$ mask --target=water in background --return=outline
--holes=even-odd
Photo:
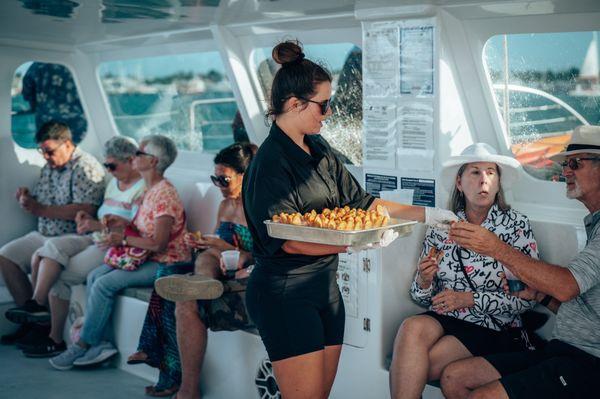
[[[187,150],[197,150],[202,149],[208,152],[215,152],[234,142],[232,126],[232,122],[238,109],[236,102],[230,100],[232,93],[222,92],[212,93],[183,94],[170,97],[155,93],[148,94],[140,93],[108,94],[108,99],[116,127],[120,133],[138,140],[142,137],[149,134],[162,134],[170,137],[175,140],[179,148]],[[12,128],[13,138],[18,145],[27,148],[37,148],[34,138],[36,130],[34,113],[28,112],[29,104],[23,99],[21,95],[13,96],[13,107]],[[194,107],[195,125],[192,130],[190,123],[190,114],[193,101],[199,101]],[[214,99],[223,98],[222,102],[203,104],[201,100]]]

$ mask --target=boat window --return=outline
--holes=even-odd
[[[494,36],[486,43],[483,56],[488,76],[491,82],[497,107],[507,132],[511,151],[529,174],[540,179],[556,181],[561,179],[561,168],[547,158],[563,150],[570,137],[570,130],[581,124],[598,124],[600,120],[600,89],[597,32],[573,32],[566,33],[524,34]]]
[[[304,49],[306,57],[325,66],[332,74],[332,116],[328,118],[321,131],[322,136],[329,142],[340,158],[349,164],[360,165],[362,161],[362,50],[353,44],[349,43],[306,45]],[[253,52],[253,60],[264,96],[268,98],[272,81],[278,66],[271,58],[271,48],[259,48]]]
[[[87,130],[87,122],[73,77],[70,71],[66,66],[58,64],[37,62],[27,62],[18,67],[14,75],[11,90],[12,105],[11,110],[11,130],[14,141],[20,146],[26,148],[36,148],[35,135],[38,129],[45,123],[49,121],[57,121],[65,123],[70,127],[73,137],[73,141],[77,144],[83,139]]]
[[[180,149],[194,151],[214,153],[234,142],[248,141],[248,136],[239,113],[229,80],[218,52],[208,52],[151,57],[147,58],[106,62],[100,65],[99,76],[114,122],[119,133],[137,140],[146,135],[153,134],[162,134],[172,138]]]

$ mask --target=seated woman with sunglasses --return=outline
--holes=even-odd
[[[536,304],[504,292],[504,266],[494,259],[460,247],[449,238],[449,230],[429,227],[426,233],[421,252],[421,258],[410,292],[413,299],[419,304],[427,307],[428,311],[405,319],[397,332],[390,372],[391,398],[420,398],[427,381],[437,380],[446,366],[456,360],[495,353],[521,351],[531,346],[522,329],[521,314]],[[451,194],[449,207],[461,220],[482,226],[499,237],[506,243],[533,258],[538,258],[537,245],[527,217],[510,208],[504,198],[503,187],[509,187],[517,178],[520,165],[514,158],[498,155],[492,147],[483,143],[476,143],[466,148],[460,156],[452,157],[442,168],[442,182]]]
[[[215,176],[211,176],[212,181],[222,192],[224,199],[220,204],[215,232],[219,238],[206,236],[199,239],[188,233],[184,238],[189,247],[207,249],[197,257],[195,264],[196,275],[161,274],[155,284],[156,291],[162,298],[162,325],[169,328],[163,327],[160,342],[157,338],[156,329],[151,330],[148,315],[141,336],[137,351],[128,358],[128,364],[144,363],[160,369],[159,380],[155,386],[146,388],[146,394],[152,396],[167,396],[178,390],[180,385],[186,389],[198,385],[199,372],[195,375],[193,366],[202,362],[195,353],[205,345],[206,340],[195,339],[199,335],[205,337],[208,324],[208,301],[191,301],[195,299],[212,299],[220,296],[223,291],[223,284],[215,278],[223,277],[224,270],[220,262],[221,252],[225,250],[239,249],[241,253],[236,279],[249,276],[246,267],[252,259],[250,254],[252,243],[246,224],[241,199],[241,188],[243,175],[251,160],[256,149],[256,145],[244,143],[236,143],[220,151],[215,158]],[[203,326],[204,335],[199,328],[188,329],[186,324],[187,317],[180,316],[180,305],[186,308],[193,308],[196,321]],[[179,341],[175,327],[174,301],[189,301],[177,304],[177,330],[186,332],[185,341]],[[153,293],[149,309],[149,315],[155,308],[155,293]],[[178,342],[181,346],[181,363],[178,354]],[[229,306],[229,302],[225,300],[224,305]],[[183,365],[184,377],[182,382],[182,369]],[[203,312],[201,317],[197,312]]]
[[[152,135],[143,137],[133,162],[133,168],[140,173],[147,187],[142,202],[131,224],[139,231],[139,236],[124,235],[123,229],[111,232],[102,242],[105,246],[128,246],[150,251],[148,259],[135,270],[116,269],[105,264],[92,271],[87,278],[87,301],[85,318],[79,339],[63,353],[49,360],[52,366],[60,370],[67,370],[74,366],[85,366],[100,363],[118,352],[110,342],[103,341],[108,323],[110,319],[116,294],[123,289],[129,287],[151,286],[157,276],[185,271],[190,267],[191,252],[184,242],[185,228],[185,216],[183,204],[175,188],[164,176],[165,170],[175,161],[177,150],[175,143],[166,136]],[[173,322],[172,311],[164,310],[158,297],[151,298],[144,328],[149,336],[164,336],[164,330],[169,331]],[[111,216],[107,222],[109,226],[121,224],[122,220]],[[166,344],[157,344],[150,347],[172,353]]]
[[[204,250],[198,257],[195,263],[195,276],[172,276],[157,280],[156,285],[159,295],[174,301],[182,301],[196,299],[214,299],[220,296],[223,290],[222,283],[218,280],[224,278],[227,274],[221,258],[221,252],[229,250],[239,250],[240,254],[235,278],[247,277],[248,271],[243,268],[251,263],[252,240],[247,226],[242,203],[242,183],[243,177],[257,149],[256,145],[248,143],[235,143],[221,150],[214,159],[215,167],[215,175],[210,176],[212,181],[220,190],[224,198],[219,207],[216,226],[213,235],[204,235],[199,238],[193,234],[186,235],[186,241],[190,247]]]
[[[51,239],[45,244],[56,248],[58,256],[50,257],[40,250],[34,256],[32,266],[32,275],[35,289],[34,295],[48,299],[51,317],[51,327],[49,336],[33,337],[21,345],[24,355],[30,357],[41,357],[54,356],[66,349],[63,339],[63,332],[68,312],[72,286],[84,283],[89,272],[102,263],[106,250],[95,246],[89,233],[103,230],[103,224],[92,215],[84,211],[78,211],[76,218],[78,236],[70,235],[55,239],[64,241],[62,245],[57,244]],[[139,173],[132,168],[132,161],[138,148],[133,140],[119,136],[111,139],[104,144],[105,168],[115,177],[107,185],[102,203],[97,213],[99,220],[106,215],[114,215],[130,221],[134,216],[146,186]],[[67,239],[70,245],[64,244]],[[30,317],[27,312],[24,317]]]

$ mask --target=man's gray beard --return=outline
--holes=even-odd
[[[568,190],[567,188],[566,197],[570,199],[575,199],[579,198],[582,194],[580,186],[579,186],[577,181],[574,182],[575,188],[571,190]]]

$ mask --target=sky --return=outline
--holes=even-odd
[[[510,69],[520,71],[533,69],[543,71],[549,70],[558,71],[565,70],[572,67],[581,68],[586,53],[592,37],[592,32],[576,32],[570,33],[521,34],[508,36],[508,48]],[[499,70],[503,70],[503,35],[491,37],[486,45],[484,52],[488,62],[488,66]]]

